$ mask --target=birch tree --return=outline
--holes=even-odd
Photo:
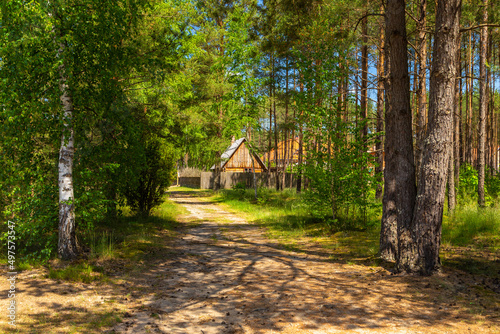
[[[1,52],[2,65],[0,71],[2,90],[6,92],[1,113],[2,120],[8,120],[2,130],[6,144],[4,149],[24,158],[18,161],[17,168],[28,172],[25,176],[12,176],[22,195],[12,200],[12,214],[20,219],[20,234],[26,232],[35,243],[39,232],[49,241],[56,235],[58,255],[64,259],[72,259],[78,255],[78,245],[76,235],[77,220],[92,215],[93,210],[77,212],[79,202],[75,178],[79,174],[80,194],[84,193],[86,198],[92,197],[91,192],[102,193],[101,189],[81,186],[94,176],[84,172],[92,163],[102,169],[105,162],[96,157],[89,165],[86,154],[91,156],[96,145],[96,137],[103,139],[118,127],[116,113],[119,102],[123,95],[124,87],[117,78],[124,78],[132,67],[138,63],[129,41],[130,35],[138,20],[138,13],[145,0],[128,1],[126,6],[121,1],[105,2],[94,0],[55,0],[51,1],[12,1],[2,3]],[[34,190],[53,176],[57,188],[38,193]],[[32,201],[52,212],[43,218],[36,212],[38,208],[27,205]],[[51,201],[58,188],[59,195],[57,204]],[[43,165],[46,169],[48,176],[38,172]],[[100,148],[112,148],[113,144],[109,143]],[[36,157],[41,155],[44,159],[43,163]]]

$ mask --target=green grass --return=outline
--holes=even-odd
[[[382,262],[378,257],[381,211],[381,204],[370,207],[367,212],[368,221],[365,229],[353,228],[346,228],[321,217],[316,217],[309,211],[308,206],[301,194],[297,194],[293,191],[287,190],[282,193],[267,189],[259,189],[259,199],[255,201],[253,190],[223,190],[213,197],[215,201],[222,203],[232,210],[243,213],[248,220],[265,227],[267,236],[277,240],[284,249],[299,252],[306,252],[308,248],[305,244],[306,240],[316,243],[326,250],[332,260],[347,263],[357,263],[371,265],[378,265]],[[491,276],[499,276],[498,252],[500,248],[500,206],[477,209],[475,202],[469,201],[468,204],[463,203],[456,210],[453,216],[444,216],[442,235],[443,246],[441,251],[443,264],[473,273]]]
[[[114,241],[113,232],[104,231],[98,234],[94,230],[90,234],[90,258],[95,259],[95,258],[108,259],[115,257],[115,245]]]
[[[313,215],[308,204],[302,194],[298,194],[293,190],[287,190],[280,192],[268,189],[259,189],[258,200],[255,200],[253,190],[234,189],[236,190],[223,190],[213,197],[215,201],[222,203],[232,210],[244,214],[246,219],[266,228],[266,233],[269,238],[276,239],[284,249],[296,252],[306,252],[310,249],[305,243],[313,241],[324,249],[324,253],[332,260],[352,263],[367,262],[371,265],[378,263],[376,256],[378,251],[379,229],[377,224],[381,214],[380,205],[368,209],[369,220],[363,229],[358,228],[362,222],[352,222],[342,225],[320,216]]]
[[[483,208],[478,208],[477,204],[471,201],[469,201],[457,208],[452,216],[445,216],[443,223],[441,257],[444,265],[456,268],[473,274],[477,274],[492,277],[500,277],[500,261],[498,261],[500,254],[500,207],[496,206]]]
[[[166,256],[169,252],[166,242],[175,237],[176,217],[181,214],[185,213],[185,209],[166,198],[164,202],[152,212],[149,217],[134,215],[127,206],[120,208],[121,214],[117,219],[105,221],[95,227],[93,231],[78,236],[89,250],[77,263],[61,263],[54,261],[48,265],[48,278],[69,281],[89,283],[95,281],[105,281],[109,280],[107,273],[112,272],[116,261],[125,261],[124,268],[131,270],[142,264],[147,263],[147,259],[158,252]],[[30,264],[22,264],[26,266]]]
[[[101,281],[105,280],[106,276],[100,272],[101,269],[93,266],[86,262],[82,263],[71,265],[61,269],[57,269],[49,268],[48,278],[59,280],[70,281],[77,282],[90,283],[97,280]]]
[[[472,246],[478,248],[488,247],[494,250],[500,249],[500,207],[494,207],[478,208],[476,204],[468,204],[457,208],[453,215],[444,218],[443,226],[442,239],[444,244],[456,246]]]

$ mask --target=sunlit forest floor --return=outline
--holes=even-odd
[[[378,229],[375,225],[363,230],[336,231],[329,226],[290,215],[264,203],[245,202],[225,194],[174,188],[169,194],[170,199],[146,221],[132,216],[102,231],[94,246],[100,252],[70,265],[55,260],[48,266],[24,269],[18,281],[18,326],[15,332],[24,333],[342,333],[498,333],[500,329],[500,250],[480,242],[465,246],[456,246],[449,235],[442,252],[444,267],[442,273],[432,277],[416,277],[391,274],[392,265],[377,258]],[[4,320],[0,328],[1,333],[10,331]],[[4,310],[7,300],[4,295],[0,301]],[[8,290],[4,279],[2,289]]]

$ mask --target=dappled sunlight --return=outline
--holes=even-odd
[[[437,277],[423,278],[395,276],[381,266],[365,265],[360,261],[332,260],[334,250],[301,243],[299,252],[290,252],[277,242],[265,237],[263,229],[248,224],[238,216],[222,210],[213,203],[198,205],[199,200],[185,195],[176,195],[179,201],[184,202],[190,213],[184,224],[196,219],[197,225],[183,231],[176,255],[143,273],[142,278],[134,278],[134,285],[145,287],[153,282],[155,289],[146,296],[143,308],[136,310],[138,316],[149,315],[154,328],[167,333],[270,333],[278,331],[285,333],[326,333],[365,330],[382,333],[406,330],[440,333],[445,332],[461,332],[462,322],[472,327],[481,320],[485,332],[495,323],[493,309],[480,312],[469,307],[469,299],[456,300],[454,286],[455,272],[447,272]],[[133,324],[128,327],[123,324],[116,328],[133,334],[142,327]],[[231,218],[231,222],[219,223],[220,217]],[[355,236],[339,236],[339,244],[343,243],[342,239]],[[441,282],[449,282],[446,289]]]
[[[270,237],[266,228],[258,224],[252,224],[240,216],[225,210],[207,196],[200,198],[188,192],[170,193],[171,200],[186,207],[176,224],[164,222],[159,226],[171,228],[148,228],[149,223],[130,217],[132,223],[147,228],[130,236],[123,234],[122,242],[116,246],[115,257],[98,260],[100,269],[107,278],[84,283],[45,278],[47,273],[43,268],[24,272],[25,277],[19,280],[20,326],[34,333],[155,333],[330,333],[367,332],[371,333],[416,332],[429,333],[498,332],[499,286],[494,276],[479,278],[447,267],[441,274],[430,277],[401,276],[391,274],[389,263],[380,263],[373,248],[376,234],[357,231],[339,232],[322,236],[303,234],[295,240]],[[0,304],[5,304],[8,298],[1,296]]]

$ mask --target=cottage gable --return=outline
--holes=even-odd
[[[224,172],[251,172],[254,167],[256,172],[258,173],[266,171],[266,167],[260,158],[256,154],[252,154],[248,148],[248,144],[247,139],[243,137],[233,142],[226,150],[221,156],[221,170]],[[211,167],[211,171],[215,169],[215,165]]]

